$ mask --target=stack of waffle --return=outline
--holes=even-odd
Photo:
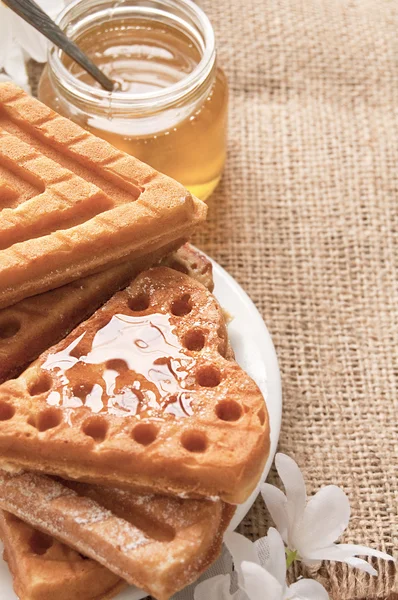
[[[160,600],[164,600],[197,578],[216,557],[235,505],[246,499],[258,481],[268,454],[269,434],[267,411],[258,387],[232,358],[224,316],[212,292],[211,265],[205,256],[185,242],[196,224],[204,220],[207,207],[178,184],[63,118],[9,83],[0,85],[0,501],[0,532],[17,594],[23,600],[93,600],[113,597],[125,584],[135,584]]]

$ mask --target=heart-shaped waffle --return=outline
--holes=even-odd
[[[4,466],[40,471],[82,481],[104,483],[117,487],[155,491],[159,493],[207,496],[219,496],[227,502],[238,503],[246,499],[259,479],[269,451],[269,429],[267,412],[261,392],[253,381],[229,355],[226,326],[218,303],[206,288],[186,275],[160,266],[140,274],[126,290],[117,294],[88,320],[79,326],[61,342],[46,352],[17,379],[0,385],[0,459]]]
[[[115,596],[126,584],[122,579],[92,559],[88,558],[52,537],[41,532],[9,513],[0,510],[0,535],[4,543],[6,559],[13,577],[15,591],[19,597],[28,600],[105,600]],[[106,299],[134,273],[157,259],[155,254],[137,262],[132,261],[33,298],[26,299],[11,307],[0,310],[0,378],[6,379],[21,368],[29,358],[35,358],[43,350],[57,341],[89,312],[91,314],[102,300]],[[222,512],[223,520],[217,525],[213,518],[220,514],[217,502],[203,507],[199,503],[199,517],[202,508],[208,511],[197,530],[196,551],[188,539],[188,552],[183,552],[194,564],[188,569],[184,567],[176,580],[175,566],[169,562],[169,571],[164,570],[163,577],[181,586],[185,585],[205,568],[207,562],[216,557],[221,541],[222,530],[232,509],[225,504]],[[166,264],[199,280],[209,289],[213,289],[212,270],[211,262],[198,250],[189,244],[185,245],[162,260],[162,264]],[[158,527],[170,527],[170,516],[177,507],[181,525],[192,511],[192,502],[188,500],[171,500],[154,496],[142,498],[135,495],[131,506],[137,504],[149,514],[155,514]],[[37,513],[30,504],[27,508],[24,495],[17,491],[19,484],[25,486],[21,477],[13,479],[13,487],[22,502],[24,516],[34,523]],[[37,486],[32,497],[40,512],[42,504],[49,501],[48,497],[41,497],[47,487],[40,484],[42,478],[36,477]],[[75,540],[68,528],[64,518],[63,537],[72,544]],[[56,534],[51,521],[45,524],[48,532]],[[175,540],[170,540],[169,548],[164,544],[161,552],[168,552]],[[7,493],[3,501],[16,508]],[[0,486],[0,492],[9,492],[11,481],[5,487]],[[113,552],[111,564],[116,560]],[[162,561],[158,548],[158,559]],[[84,538],[86,533],[82,525]],[[108,508],[113,506],[108,501]]]

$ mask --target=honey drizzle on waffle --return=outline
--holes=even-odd
[[[185,388],[189,383],[189,376],[197,361],[185,352],[173,330],[169,314],[153,313],[149,315],[134,316],[123,314],[116,314],[101,328],[96,332],[90,343],[87,332],[83,332],[63,350],[49,355],[42,366],[43,371],[51,371],[54,378],[54,388],[46,399],[48,404],[69,409],[85,406],[95,413],[109,413],[121,417],[127,416],[152,417],[170,415],[181,418],[194,414],[191,405],[194,396]]]
[[[55,346],[43,354],[20,377],[0,385],[0,458],[7,467],[37,470],[71,479],[102,483],[128,489],[220,497],[233,503],[243,502],[256,485],[269,451],[269,428],[266,408],[259,388],[233,359],[229,350],[228,335],[220,306],[206,288],[186,275],[165,267],[155,267],[138,275],[124,291],[118,293],[91,317]],[[61,404],[50,406],[47,402],[50,392],[60,392],[67,381],[62,382],[55,370],[42,369],[49,355],[62,351],[80,336],[85,334],[71,351],[77,359],[90,353],[96,332],[105,327],[115,315],[151,316],[158,313],[169,316],[172,332],[178,338],[183,354],[194,360],[184,381],[183,390],[192,394],[192,414],[186,418],[176,420],[172,414],[166,414],[164,405],[144,418],[139,414],[121,418],[108,412],[94,414],[89,407],[65,408]],[[88,380],[101,383],[104,364],[85,364],[79,361],[79,387]],[[83,399],[89,391],[83,388]],[[165,399],[170,401],[173,394]]]

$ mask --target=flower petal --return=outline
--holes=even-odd
[[[333,543],[343,532],[346,528],[348,524],[350,516],[350,507],[348,498],[342,489],[333,485],[329,485],[318,491],[308,502],[301,520],[298,524],[293,533],[291,542],[299,552],[301,558],[304,559],[314,550],[326,547]]]
[[[238,575],[238,580],[241,584],[242,574],[241,566],[243,561],[251,562],[259,565],[259,560],[255,545],[249,540],[242,535],[235,532],[227,532],[224,537],[224,541],[228,549],[232,556],[235,570]]]
[[[31,58],[39,62],[46,62],[47,58],[47,54],[48,42],[46,38],[16,14],[9,11],[8,22],[10,28],[12,28],[12,33],[14,38]],[[51,18],[55,18],[64,7],[64,0],[38,0],[38,3]]]
[[[307,500],[305,484],[302,474],[297,464],[293,459],[286,455],[281,453],[277,453],[275,459],[275,465],[285,488],[287,500],[287,504],[286,508],[289,521],[290,530],[295,524],[299,523],[303,515]]]
[[[329,560],[342,562],[346,562],[348,559],[357,555],[366,556],[371,556],[387,560],[395,560],[391,555],[364,546],[352,544],[333,544],[324,548],[318,548],[308,553],[308,554],[303,562]]]
[[[380,558],[386,560],[391,560],[395,562],[394,557],[388,554],[381,551],[364,546],[360,545],[352,544],[338,544],[337,547],[345,551],[350,551],[352,555],[369,556]]]
[[[9,18],[11,25],[14,38],[27,54],[37,62],[45,62],[47,59],[47,47],[48,43],[46,38],[16,14],[12,13]]]
[[[5,62],[9,47],[12,42],[11,31],[9,22],[8,17],[12,11],[0,3],[0,37],[1,41],[0,48],[0,68],[4,68]]]
[[[360,570],[368,573],[373,576],[377,576],[378,574],[377,570],[372,567],[367,561],[354,557],[350,557],[352,558],[347,558],[344,562],[353,567],[360,569]]]
[[[307,579],[301,579],[290,586],[285,597],[285,600],[328,600],[329,596],[327,592],[323,586],[318,582],[313,580]]]
[[[4,65],[5,72],[12,80],[27,91],[30,92],[30,91],[23,52],[19,45],[14,40],[8,46],[6,59]]]
[[[198,584],[194,591],[194,600],[229,600],[233,597],[230,593],[230,575],[217,575]]]
[[[264,501],[276,527],[284,540],[287,544],[288,524],[289,526],[287,511],[286,512],[287,503],[287,499],[284,493],[273,485],[267,483],[263,483],[260,490]]]
[[[285,549],[282,538],[276,529],[270,528],[267,535],[268,548],[269,552],[267,557],[264,562],[264,567],[280,584],[283,590],[286,585],[286,558]]]
[[[242,583],[240,583],[240,587],[244,590],[250,600],[264,600],[266,590],[266,600],[283,600],[284,590],[278,581],[267,571],[257,564],[244,561],[241,566],[242,568]]]

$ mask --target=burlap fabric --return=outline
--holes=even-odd
[[[365,544],[395,554],[398,547],[398,418],[397,413],[398,335],[398,2],[389,0],[201,0],[216,29],[221,62],[230,80],[231,100],[228,162],[222,183],[212,198],[208,226],[197,235],[195,242],[223,265],[246,289],[262,313],[272,335],[279,358],[283,384],[284,408],[279,448],[296,459],[304,472],[310,495],[324,485],[333,483],[343,487],[351,499],[352,519],[344,541]],[[327,564],[314,574],[328,589],[333,600],[391,599],[398,590],[398,580],[391,563],[378,562],[378,579],[340,565]],[[252,539],[265,535],[270,522],[262,500],[258,500],[239,530]],[[296,577],[305,573],[298,565],[290,575]],[[273,472],[269,481],[277,482]]]
[[[304,471],[309,495],[328,483],[342,486],[349,495],[353,515],[344,541],[365,544],[396,554],[398,547],[398,413],[397,409],[398,339],[398,2],[385,0],[201,0],[216,29],[221,62],[229,77],[231,100],[228,165],[221,185],[212,200],[208,226],[197,238],[197,243],[218,261],[243,285],[262,313],[275,343],[282,374],[284,405],[279,449],[295,458]],[[398,587],[391,564],[380,561],[378,579],[341,566],[329,565],[316,574],[335,600],[388,598]],[[239,530],[253,539],[266,534],[269,521],[263,503],[259,499]]]

